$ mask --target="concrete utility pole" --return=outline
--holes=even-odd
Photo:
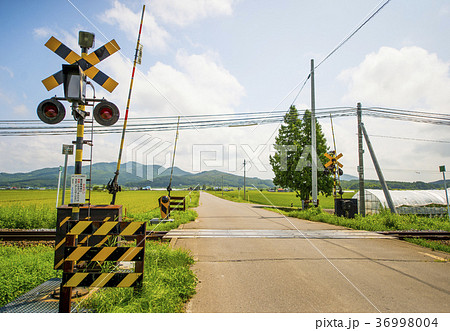
[[[311,141],[312,173],[312,197],[313,203],[316,207],[318,204],[318,198],[317,175],[317,164],[316,141],[316,135],[315,104],[314,67],[314,59],[311,59],[311,73],[310,71],[311,79]]]
[[[381,185],[388,205],[392,213],[396,214],[396,210],[392,200],[391,196],[380,167],[373,149],[369,138],[366,130],[363,123],[361,123],[361,128],[367,145],[378,176]]]
[[[447,206],[448,216],[450,221],[450,212],[449,201],[447,189],[445,174],[446,169],[444,164],[444,166],[440,166],[440,172],[442,172],[443,176],[444,186],[446,198]]]
[[[359,164],[358,168],[359,180],[359,202],[360,200],[359,209],[359,214],[365,218],[365,196],[364,173],[364,160],[363,155],[364,151],[363,146],[363,138],[361,126],[362,122],[362,118],[361,103],[357,103],[357,114],[358,136],[358,148]]]

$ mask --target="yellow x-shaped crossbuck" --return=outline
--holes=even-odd
[[[78,64],[86,76],[87,76],[107,90],[107,91],[112,92],[116,87],[119,84],[114,80],[95,67],[96,64],[113,54],[120,49],[115,40],[111,41],[99,48],[95,51],[83,57],[77,54],[54,37],[52,37],[46,42],[45,46],[51,50],[70,64]],[[63,83],[63,73],[62,70],[43,80],[42,82],[47,89],[49,91]]]
[[[340,154],[336,156],[332,153],[332,155],[327,154],[329,153],[324,153],[324,154],[330,161],[323,166],[327,168],[333,165],[337,164],[339,168],[342,168],[344,166],[337,160],[340,159],[343,155],[341,152]]]

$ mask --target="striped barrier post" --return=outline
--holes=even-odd
[[[63,264],[63,273],[61,285],[61,290],[70,291],[71,293],[72,288],[80,286],[101,288],[106,287],[134,287],[136,291],[142,288],[144,268],[146,222],[91,221],[87,220],[78,221],[70,220],[66,220],[61,226],[62,230],[66,235]],[[121,262],[126,261],[135,263],[135,268],[134,272],[97,272],[79,272],[73,268],[79,261],[96,262],[100,263],[107,262]],[[104,236],[105,238],[116,237],[124,237],[128,240],[132,239],[136,241],[136,247],[106,247],[101,245],[93,246],[77,246],[75,243],[78,236]],[[70,312],[71,304],[71,297],[60,297],[60,312]],[[65,311],[61,311],[62,307]]]

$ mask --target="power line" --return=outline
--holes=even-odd
[[[346,37],[323,58],[314,68],[314,70],[316,69],[327,60],[346,43],[360,30],[390,2],[392,0],[384,0],[374,8],[370,14],[368,14],[364,20]],[[311,71],[305,80],[296,85],[295,89],[303,83],[302,87],[299,91],[291,104],[292,105],[294,104],[307,82],[311,76]]]
[[[180,122],[180,130],[185,130],[194,128],[201,129],[223,127],[230,127],[254,125],[259,124],[282,123],[286,115],[284,111],[277,111],[275,112],[256,112],[240,114],[230,114],[226,115],[222,114],[192,115],[182,119]],[[0,136],[19,136],[42,135],[65,135],[72,134],[77,127],[69,121],[63,121],[64,125],[59,126],[57,125],[53,126],[43,125],[40,121],[32,122],[23,122],[21,126],[11,126],[8,121],[0,122]],[[142,117],[134,119],[130,117],[128,127],[129,132],[141,132],[162,131],[175,130],[177,123],[177,117]],[[331,113],[334,116],[352,116],[354,113],[354,109],[349,107],[334,107],[318,109],[317,116],[319,118],[328,117]],[[121,128],[116,127],[105,127],[96,125],[93,131],[97,134],[117,133]],[[299,110],[300,115],[307,110]]]
[[[419,138],[405,137],[391,136],[381,135],[377,135],[371,134],[370,137],[388,138],[391,139],[409,140],[418,141],[430,142],[441,143],[450,143],[450,141],[439,140],[427,139]]]
[[[370,13],[367,18],[355,28],[353,32],[352,32],[331,51],[326,57],[315,66],[315,70],[316,69],[329,58],[339,49],[347,42],[365,25],[376,15],[392,0],[383,0],[374,10],[371,15]]]
[[[275,111],[253,112],[230,114],[217,114],[191,115],[181,118],[180,125],[180,130],[217,128],[222,127],[232,127],[247,126],[261,124],[283,123],[287,115],[284,110],[277,110]],[[60,123],[62,125],[44,125],[40,120],[0,120],[0,136],[24,136],[47,135],[67,135],[72,134],[77,130],[74,121],[66,120]],[[442,113],[435,113],[404,109],[399,109],[375,107],[363,108],[363,111],[366,116],[384,118],[405,121],[409,121],[439,125],[450,125],[450,115]],[[129,124],[128,125],[130,132],[142,132],[165,131],[175,130],[178,116],[167,116],[163,117],[153,116],[149,117],[128,118]],[[317,109],[316,116],[319,119],[331,117],[339,117],[356,116],[356,111],[354,107],[330,107]],[[120,127],[107,127],[95,125],[93,131],[97,134],[112,134],[120,132]],[[305,113],[306,109],[298,110],[298,115],[301,116]]]

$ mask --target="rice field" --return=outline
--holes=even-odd
[[[19,228],[23,229],[44,228],[55,228],[56,224],[56,200],[57,194],[56,190],[0,190],[0,228]],[[143,215],[147,215],[158,207],[158,198],[168,193],[165,191],[124,191],[117,193],[116,204],[123,205],[123,216],[139,217]],[[91,200],[93,205],[109,205],[112,197],[108,192],[94,191],[91,194]],[[190,206],[196,206],[198,203],[198,193],[191,193],[188,191],[172,191],[172,196],[186,196],[186,203]],[[70,199],[68,190],[65,202],[67,203]],[[61,195],[58,203],[61,203]]]
[[[251,190],[246,191],[246,201],[244,198],[243,190],[236,190],[234,191],[229,191],[223,192],[223,198],[238,202],[247,202],[271,206],[282,207],[301,207],[301,200],[297,197],[295,192],[274,192]],[[333,196],[318,195],[320,196],[318,197],[320,206],[324,209],[334,209],[334,200]],[[222,191],[209,191],[207,192],[222,198]],[[352,192],[345,192],[342,198],[350,198],[355,194]]]

